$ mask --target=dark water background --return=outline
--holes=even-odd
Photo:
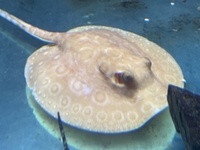
[[[193,92],[200,93],[200,58],[200,0],[121,0],[0,0],[0,8],[5,10],[12,14],[33,25],[51,31],[66,31],[75,27],[91,24],[109,26],[115,27],[133,32],[143,36],[156,43],[168,51],[176,60],[182,69],[186,81],[185,88]],[[49,149],[56,150],[62,150],[62,146],[61,142],[50,135],[39,125],[32,113],[32,111],[28,105],[25,94],[25,90],[24,67],[28,56],[35,50],[46,43],[44,43],[32,37],[10,23],[0,18],[0,115],[0,149],[5,150],[45,150]],[[183,144],[180,137],[176,137],[172,145],[169,149],[184,149]],[[145,18],[150,20],[145,22]]]

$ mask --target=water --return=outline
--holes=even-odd
[[[200,4],[198,0],[171,0],[162,1],[136,0],[128,2],[121,0],[56,0],[21,0],[17,1],[5,0],[0,0],[0,8],[5,10],[37,27],[52,31],[66,31],[74,27],[91,24],[110,26],[119,28],[133,32],[143,36],[156,43],[167,50],[176,60],[182,69],[186,81],[185,88],[193,92],[200,93],[199,84],[200,84],[199,75],[200,71],[199,66],[200,61],[199,57],[200,41]],[[32,37],[6,21],[0,18],[0,94],[0,114],[2,114],[0,120],[0,149],[18,150],[29,149],[39,150],[43,149],[62,150],[62,143],[49,134],[40,125],[35,118],[28,104],[25,91],[24,67],[28,56],[35,50],[46,43],[44,43]],[[184,149],[181,138],[177,135],[168,149]]]

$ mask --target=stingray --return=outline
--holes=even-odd
[[[50,43],[40,48],[30,55],[25,66],[25,77],[28,88],[30,89],[36,101],[47,113],[56,118],[59,111],[63,122],[81,129],[97,132],[110,133],[115,133],[124,132],[137,129],[144,125],[150,119],[158,114],[168,106],[166,98],[168,84],[171,84],[183,87],[183,75],[180,68],[172,56],[163,49],[154,43],[143,37],[130,32],[115,28],[103,26],[84,26],[75,28],[65,32],[50,32],[33,26],[13,16],[0,9],[0,16],[1,16],[37,38]]]

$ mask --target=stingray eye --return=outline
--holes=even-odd
[[[127,75],[123,72],[118,72],[114,74],[115,82],[119,84],[123,84],[127,85],[133,81],[133,77],[129,75]]]
[[[123,78],[124,73],[115,73],[114,75],[115,81],[116,83],[123,84],[124,83]]]

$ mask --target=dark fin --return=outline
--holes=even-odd
[[[190,150],[200,150],[200,95],[195,94],[187,90],[171,85],[168,86],[168,91],[167,98],[169,106],[170,113],[176,129],[178,133],[180,133],[187,149]]]

